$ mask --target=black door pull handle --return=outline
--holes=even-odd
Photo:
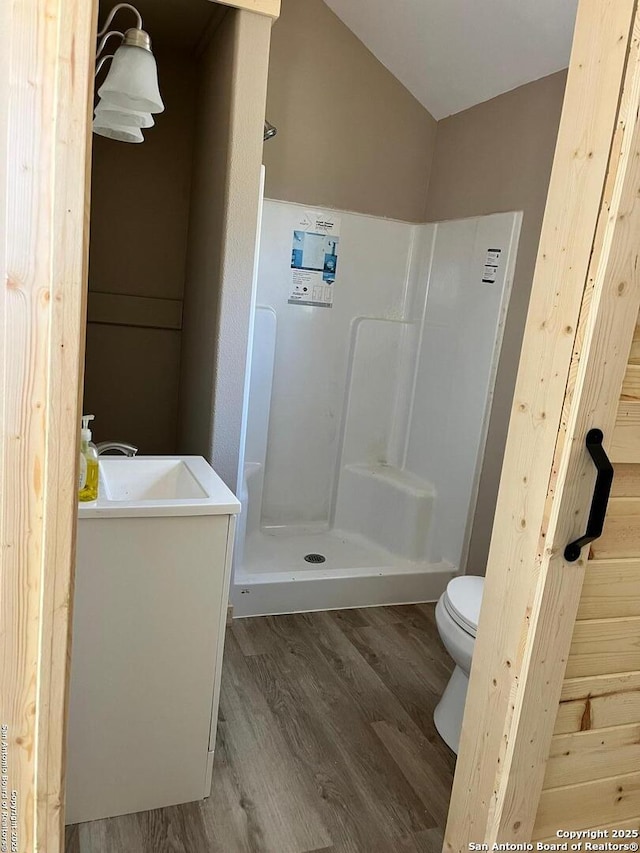
[[[595,465],[597,472],[597,476],[585,535],[568,544],[565,549],[564,557],[567,562],[574,562],[579,558],[582,547],[592,542],[601,536],[605,519],[614,473],[613,467],[602,445],[603,435],[601,429],[593,428],[586,434],[586,447]]]

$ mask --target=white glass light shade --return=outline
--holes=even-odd
[[[133,143],[141,143],[145,140],[140,129],[135,127],[110,124],[105,120],[96,117],[93,124],[93,131],[95,134],[119,141]]]
[[[106,123],[110,125],[116,125],[128,127],[149,128],[154,126],[154,120],[150,113],[130,110],[118,106],[102,99],[98,104],[95,111],[95,118],[101,120],[100,123]]]
[[[140,112],[159,113],[165,109],[159,91],[156,61],[150,51],[140,47],[129,45],[122,45],[115,52],[108,75],[98,92],[99,96],[110,103],[126,109]]]

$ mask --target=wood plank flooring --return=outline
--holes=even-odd
[[[435,732],[431,715],[448,679],[453,665],[438,639],[433,605],[415,605],[236,620],[227,631],[213,786],[208,801],[69,827],[65,853],[394,853],[440,853],[454,769],[454,757]]]

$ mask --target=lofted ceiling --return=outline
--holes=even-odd
[[[577,5],[577,0],[392,0],[324,0],[327,4],[378,59],[429,111],[437,119],[441,119],[568,66]]]

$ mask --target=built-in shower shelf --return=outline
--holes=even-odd
[[[384,482],[412,497],[421,498],[435,496],[435,491],[432,484],[412,473],[394,466],[385,463],[367,464],[356,463],[344,466],[357,475],[372,479],[373,481]]]
[[[349,464],[342,468],[335,519],[335,527],[356,532],[372,542],[405,559],[418,562],[426,559],[435,492],[431,484],[411,473],[390,465]]]

